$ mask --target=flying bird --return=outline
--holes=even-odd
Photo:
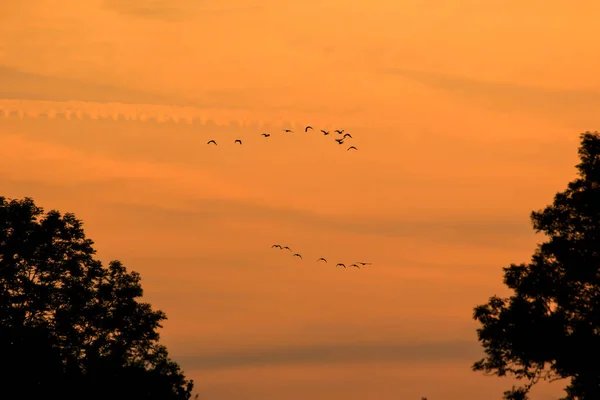
[[[345,268],[346,268],[345,264],[341,263],[336,264],[336,267],[341,266]]]
[[[348,266],[353,267],[355,267],[359,269],[361,268],[356,264],[352,264]]]
[[[339,134],[343,134],[344,130],[335,130],[335,132]]]
[[[354,146],[350,146],[347,150],[348,151],[352,149],[356,150],[358,149]]]
[[[241,146],[242,142],[240,139],[236,139],[238,140],[235,140],[234,144],[237,143],[239,143]]]
[[[206,143],[209,144],[213,143],[214,145],[218,145],[217,144],[215,140],[211,140]]]
[[[289,129],[285,129],[285,132],[292,133],[293,133],[293,131]]]
[[[262,133],[262,136],[266,137],[270,137],[270,134],[264,133]]]
[[[300,257],[298,258],[302,259],[302,256],[300,254],[296,253],[291,256],[296,257]]]
[[[322,260],[323,261],[327,263],[327,260],[324,258],[322,257],[318,259],[317,262]]]
[[[329,131],[321,130],[321,132],[325,135],[329,135]]]
[[[309,129],[313,129],[313,127],[311,126],[306,126],[305,131],[306,133],[308,130]]]
[[[272,244],[272,248],[277,248],[282,249],[282,246],[278,244],[274,244],[273,246]]]
[[[347,137],[353,138],[351,137],[353,136],[349,135],[351,134],[345,133],[342,138],[343,139]]]
[[[281,248],[282,250],[285,249],[289,250],[291,253],[291,249],[287,246]]]
[[[358,262],[356,263],[362,266],[366,265],[370,265],[373,263],[363,262]]]
[[[335,139],[336,143],[337,141],[339,145],[340,143],[340,145],[343,144],[343,139]]]

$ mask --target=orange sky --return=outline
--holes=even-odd
[[[471,309],[494,294],[505,295],[501,267],[528,260],[538,238],[529,227],[529,212],[547,205],[575,174],[579,132],[596,129],[600,97],[600,57],[596,26],[600,3],[580,0],[575,8],[562,1],[387,0],[359,1],[189,0],[31,0],[6,2],[0,20],[0,195],[14,198],[31,196],[44,208],[73,212],[82,219],[104,262],[117,258],[142,275],[146,299],[169,316],[161,335],[170,352],[195,382],[201,399],[369,400],[406,399],[470,400],[499,397],[513,382],[470,372],[470,365],[480,356]],[[335,262],[372,261],[372,267],[344,270],[313,262],[322,255]],[[317,131],[344,128],[354,137],[341,147]],[[561,383],[536,387],[531,400],[556,399]],[[303,261],[269,248],[274,243],[286,244],[304,256]],[[314,125],[316,132],[302,133],[305,124]],[[347,144],[360,148],[358,152],[346,152]],[[210,138],[218,141],[218,147],[205,145]]]

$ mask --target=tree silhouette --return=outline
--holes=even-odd
[[[510,298],[491,297],[488,303],[475,308],[474,316],[483,326],[476,332],[487,356],[473,365],[473,370],[500,376],[509,374],[528,381],[524,387],[514,387],[503,394],[505,399],[524,400],[532,386],[541,379],[551,380],[572,378],[565,390],[567,395],[563,399],[600,400],[600,133],[582,133],[579,151],[578,177],[570,183],[565,191],[556,194],[552,205],[530,215],[534,229],[545,234],[548,240],[538,246],[529,264],[510,265],[504,268],[504,283],[515,292]]]
[[[162,311],[153,311],[150,304],[137,301],[143,293],[138,272],[128,272],[119,261],[112,261],[106,268],[94,256],[93,242],[85,236],[81,222],[69,213],[62,215],[55,209],[46,213],[29,198],[10,201],[0,196],[0,355],[2,390],[8,391],[12,387],[23,399],[56,394],[61,398],[112,399],[152,399],[171,400],[190,399],[194,381],[186,379],[178,365],[169,358],[166,348],[159,344],[158,330],[166,316]]]

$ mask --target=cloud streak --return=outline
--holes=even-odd
[[[343,233],[350,232],[358,234],[397,238],[418,237],[429,240],[488,245],[498,245],[514,238],[522,239],[532,235],[528,220],[513,220],[501,217],[485,218],[474,216],[443,220],[429,219],[414,219],[391,217],[386,219],[355,214],[344,217],[334,217],[305,210],[274,206],[259,200],[244,200],[221,198],[205,198],[191,201],[188,209],[178,209],[162,207],[157,205],[138,205],[122,203],[112,203],[108,206],[116,212],[122,213],[136,225],[150,224],[157,229],[185,229],[194,230],[201,224],[214,223],[225,218],[260,221],[269,220],[292,226],[309,228]]]
[[[600,106],[600,92],[591,90],[575,89],[549,88],[505,82],[496,82],[455,75],[400,68],[386,68],[381,70],[384,74],[401,76],[421,83],[431,88],[444,91],[456,97],[469,102],[483,105],[493,109],[512,112],[517,111],[531,112],[552,117],[559,117],[568,114],[575,114],[579,119],[594,116]]]
[[[191,17],[195,14],[202,13],[216,14],[238,12],[255,11],[263,9],[261,5],[247,6],[234,6],[215,8],[198,7],[206,2],[194,0],[129,0],[125,1],[117,0],[104,0],[103,5],[104,8],[122,14],[142,18],[148,18],[166,21],[180,21]]]
[[[168,105],[177,104],[187,106],[193,106],[192,102],[160,95],[108,85],[91,84],[72,79],[56,77],[22,71],[18,69],[0,65],[0,98],[5,99],[32,100],[61,102],[78,101],[104,103],[147,104]]]
[[[288,100],[282,100],[275,104],[266,102],[269,98],[280,97],[290,90],[291,86],[248,87],[244,86],[235,88],[216,90],[205,90],[195,93],[193,98],[180,95],[174,96],[160,94],[116,86],[85,82],[78,80],[23,71],[19,69],[0,65],[0,100],[15,100],[62,103],[73,102],[86,102],[92,107],[103,104],[124,105],[134,105],[142,109],[146,106],[162,106],[191,107],[197,109],[244,110],[296,111],[310,113],[355,113],[359,111],[360,107],[342,107],[325,105],[307,106],[296,105]],[[22,104],[23,108],[28,105]]]
[[[385,362],[414,364],[419,363],[429,363],[453,361],[474,361],[481,356],[481,350],[476,342],[466,341],[447,341],[449,342],[423,343],[350,344],[322,345],[270,348],[230,352],[203,352],[192,355],[183,355],[173,357],[187,369],[192,370],[210,370],[234,368],[242,368],[292,364],[330,364],[353,363],[374,363]]]

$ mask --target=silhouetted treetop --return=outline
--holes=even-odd
[[[17,358],[15,337],[35,337],[47,344],[45,352],[48,362],[60,361],[60,371],[70,379],[69,387],[91,392],[86,394],[85,398],[170,399],[189,399],[194,383],[186,379],[177,364],[169,359],[167,349],[159,343],[159,329],[166,316],[162,311],[153,311],[150,304],[139,301],[143,293],[138,272],[130,272],[118,261],[112,261],[106,268],[94,256],[93,242],[85,236],[81,222],[69,213],[63,215],[54,210],[46,213],[29,198],[21,200],[9,200],[0,196],[0,322],[3,346]]]
[[[565,389],[567,396],[563,399],[600,400],[600,287],[600,133],[582,133],[579,151],[578,177],[568,184],[567,189],[555,195],[554,202],[542,210],[532,213],[531,218],[534,229],[545,234],[548,240],[538,245],[529,263],[504,267],[504,282],[515,294],[509,298],[491,297],[488,303],[475,308],[474,318],[482,324],[477,334],[487,356],[473,365],[473,369],[502,376],[508,374],[528,380],[528,385],[505,392],[505,399],[526,399],[530,387],[540,379],[572,379]]]

